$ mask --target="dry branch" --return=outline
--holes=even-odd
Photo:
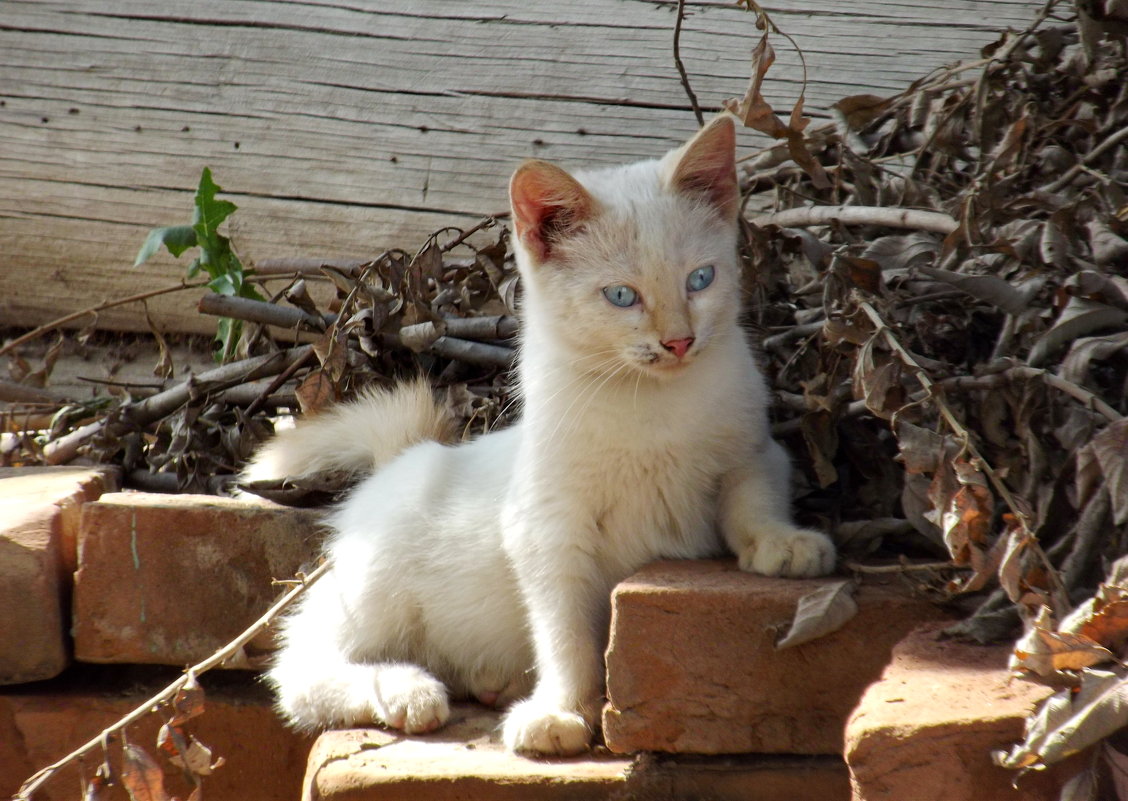
[[[201,297],[198,303],[198,310],[204,314],[235,318],[245,321],[291,329],[301,326],[314,331],[323,331],[337,319],[335,315],[325,314],[319,317],[297,308],[278,305],[252,299],[211,293]]]
[[[958,222],[950,216],[939,212],[887,207],[841,206],[815,206],[794,208],[755,217],[749,222],[760,227],[774,225],[782,228],[824,225],[835,221],[849,225],[867,225],[928,231],[947,235],[958,229]]]
[[[142,301],[157,296],[187,289],[198,289],[207,285],[202,282],[188,283],[183,281],[176,284],[135,294],[127,297],[103,302],[67,315],[40,326],[16,338],[0,347],[0,357],[19,346],[35,339],[45,334],[63,327],[86,316],[114,307]]]
[[[192,377],[177,386],[121,408],[117,416],[105,418],[77,429],[63,437],[50,442],[44,449],[44,458],[50,464],[64,464],[73,459],[83,445],[109,428],[111,420],[133,426],[143,426],[165,417],[201,393],[219,391],[247,382],[271,376],[285,370],[294,361],[306,359],[312,348],[307,345],[264,356],[255,357],[223,366]]]

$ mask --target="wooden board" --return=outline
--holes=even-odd
[[[662,154],[696,127],[675,69],[671,46],[676,3],[650,0],[482,0],[201,0],[177,4],[127,0],[4,0],[0,10],[0,325],[32,326],[85,306],[178,281],[184,266],[164,255],[142,269],[129,266],[149,227],[188,222],[200,169],[207,165],[239,208],[231,234],[245,260],[297,257],[365,259],[388,247],[416,248],[441,225],[466,225],[505,208],[505,182],[514,164],[530,155],[571,164],[610,164]],[[804,50],[809,74],[805,107],[818,118],[839,98],[859,92],[894,93],[936,66],[975,56],[1005,28],[1024,28],[1041,5],[1037,0],[872,0],[851,4],[815,0],[768,10]],[[682,56],[703,107],[714,109],[746,89],[750,49],[760,37],[750,13],[727,3],[691,2],[682,37]],[[790,108],[801,89],[800,61],[782,38],[773,38],[779,59],[769,74],[766,94],[780,109]],[[180,293],[149,301],[150,312],[164,329],[208,332],[213,324],[195,313],[195,298]],[[99,326],[144,331],[144,311],[135,305],[101,313]],[[748,133],[741,142],[749,150],[767,144]]]

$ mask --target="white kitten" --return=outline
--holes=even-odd
[[[298,426],[267,445],[246,472],[251,480],[328,468],[377,471],[357,487],[333,516],[327,551],[333,567],[283,623],[283,645],[269,674],[285,716],[304,728],[375,721],[416,734],[440,727],[449,716],[448,695],[475,696],[489,704],[512,705],[504,720],[504,741],[512,750],[549,755],[575,754],[589,746],[603,690],[603,656],[612,586],[652,559],[716,555],[726,543],[743,569],[770,575],[815,576],[833,569],[834,547],[824,534],[798,528],[789,519],[788,457],[769,436],[766,388],[738,322],[741,289],[737,245],[738,200],[732,119],[725,115],[661,160],[571,175],[545,162],[527,162],[516,171],[510,187],[517,256],[524,292],[520,379],[524,412],[517,426],[456,447],[418,440],[445,437],[449,425],[419,383],[370,395]]]

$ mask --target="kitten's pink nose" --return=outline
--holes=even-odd
[[[696,340],[692,337],[663,341],[660,344],[667,350],[675,354],[677,358],[681,359]]]

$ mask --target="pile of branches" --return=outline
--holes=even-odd
[[[1099,669],[1119,656],[1128,635],[1128,571],[1110,567],[1128,552],[1128,86],[1128,48],[1089,16],[1080,25],[1052,0],[1029,30],[1005,35],[973,63],[936,71],[894,97],[854,96],[835,104],[835,123],[812,128],[799,102],[783,122],[759,93],[773,56],[766,36],[757,51],[749,93],[727,105],[747,124],[781,143],[743,160],[747,323],[762,341],[763,361],[775,385],[774,432],[790,446],[800,470],[799,512],[806,522],[833,531],[851,570],[897,572],[924,592],[967,613],[951,634],[986,643],[1025,634],[1015,651],[1015,668],[1069,683],[1092,679],[1088,701],[1124,687],[1120,674]],[[364,385],[425,371],[449,397],[469,437],[505,424],[513,409],[508,372],[514,355],[516,275],[505,229],[492,217],[469,231],[440,230],[415,251],[389,251],[362,265],[259,262],[253,279],[268,287],[268,301],[205,295],[200,311],[245,322],[244,357],[145,397],[126,395],[106,404],[61,410],[47,434],[28,431],[9,413],[0,460],[7,464],[64,463],[77,459],[120,465],[134,486],[221,492],[281,413],[311,413]],[[1016,768],[1039,767],[1062,756],[1039,751],[1039,739],[1085,712],[1065,702],[1024,747],[999,759]],[[271,487],[272,496],[292,503],[340,486]],[[336,299],[323,308],[307,289],[312,280],[332,282]]]
[[[1008,34],[984,51],[982,61],[939,71],[892,98],[853,96],[836,103],[834,124],[808,132],[798,104],[785,124],[765,105],[755,78],[747,96],[729,106],[749,124],[784,141],[743,163],[752,215],[747,231],[751,307],[780,399],[776,429],[800,458],[808,485],[800,500],[803,515],[833,531],[854,570],[897,571],[923,591],[967,613],[949,634],[983,643],[1020,637],[1011,660],[1014,669],[1067,687],[1031,719],[1025,743],[997,756],[999,763],[1020,770],[1039,769],[1087,748],[1121,767],[1128,759],[1101,738],[1128,724],[1121,699],[1128,685],[1121,665],[1128,636],[1128,203],[1128,41],[1095,41],[1090,26],[1059,18],[1052,1],[1028,31]],[[1074,778],[1070,797],[1088,798],[1098,772],[1085,769]],[[761,49],[758,76],[771,51]]]
[[[222,493],[231,489],[238,470],[261,441],[269,437],[279,416],[314,413],[372,383],[391,383],[404,376],[426,373],[444,390],[468,437],[503,424],[512,409],[506,377],[514,358],[516,273],[504,228],[492,217],[467,230],[444,229],[433,234],[417,251],[390,250],[365,263],[332,264],[313,259],[263,261],[249,278],[271,295],[267,301],[208,292],[198,299],[199,312],[243,325],[240,358],[185,378],[173,378],[164,339],[154,331],[162,356],[155,372],[166,377],[161,391],[139,392],[117,386],[114,394],[79,403],[56,404],[45,433],[23,424],[28,419],[42,420],[46,397],[31,392],[26,404],[14,404],[4,416],[5,441],[0,451],[0,465],[91,463],[119,465],[129,486],[156,491]],[[38,370],[15,354],[27,334],[0,348],[11,353],[13,372],[43,385],[60,347],[52,346]],[[308,493],[297,487],[272,495],[280,500],[300,501]],[[333,287],[328,293],[310,287],[315,282]],[[343,489],[339,484],[316,490]]]

